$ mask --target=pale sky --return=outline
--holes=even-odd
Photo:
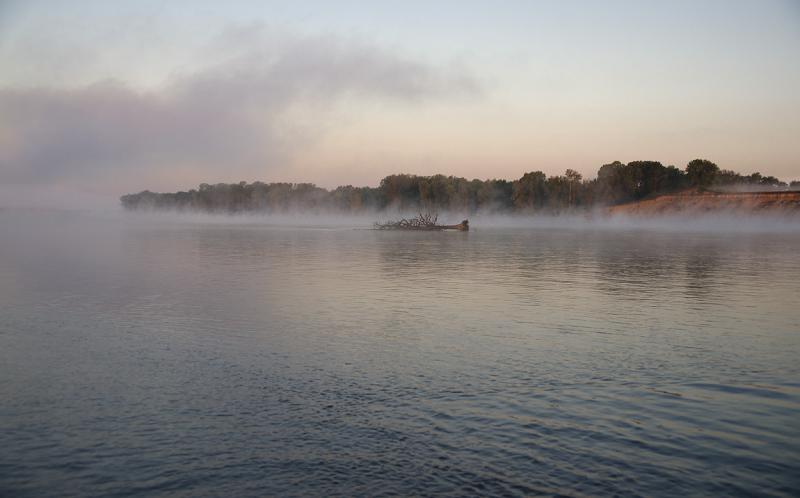
[[[515,1],[391,2],[380,1],[232,2],[0,1],[0,195],[25,191],[90,193],[112,197],[146,188],[159,191],[194,188],[200,182],[309,181],[327,187],[343,184],[376,185],[384,175],[400,172],[514,179],[533,169],[556,175],[571,167],[592,178],[601,165],[610,161],[657,160],[683,168],[691,158],[710,158],[723,168],[800,180],[800,1],[554,2]]]

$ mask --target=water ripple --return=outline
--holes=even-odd
[[[797,234],[736,235],[624,230],[484,229],[466,234],[411,234],[190,223],[150,224],[75,221],[57,226],[9,226],[0,248],[0,496],[219,496],[332,496],[449,495],[548,496],[799,495],[800,466],[800,342],[796,296],[800,295]]]

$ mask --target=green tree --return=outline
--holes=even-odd
[[[567,169],[565,173],[565,177],[567,181],[568,185],[568,203],[570,207],[574,206],[576,203],[576,199],[581,185],[582,175],[576,171],[571,169]]]
[[[708,160],[702,159],[694,159],[687,164],[686,169],[687,178],[690,186],[704,189],[712,185],[716,177],[720,170],[716,164]]]
[[[628,200],[628,193],[626,190],[624,178],[626,166],[618,160],[601,166],[598,172],[596,186],[597,193],[595,197],[600,202],[606,204],[616,204]]]
[[[546,175],[540,171],[526,173],[518,180],[514,182],[512,189],[512,202],[514,207],[518,209],[538,209],[544,206],[547,200]]]

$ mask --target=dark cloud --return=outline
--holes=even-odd
[[[231,171],[234,179],[237,168],[272,167],[284,162],[310,135],[297,130],[313,130],[313,123],[294,122],[291,111],[297,107],[308,107],[324,116],[324,111],[345,97],[416,102],[478,91],[470,76],[460,71],[449,72],[364,44],[329,36],[312,38],[284,37],[267,39],[245,36],[227,56],[220,56],[220,45],[210,52],[216,62],[192,74],[177,76],[160,90],[141,91],[117,82],[104,82],[76,89],[42,88],[0,88],[0,183],[54,183],[127,177],[158,178],[171,168],[196,169],[200,172],[215,168]]]

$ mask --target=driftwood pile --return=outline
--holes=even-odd
[[[384,230],[450,230],[469,231],[469,226],[468,220],[463,220],[460,224],[454,225],[437,225],[438,215],[429,213],[419,213],[417,217],[408,219],[404,218],[397,221],[389,221],[385,223],[375,223],[375,229]]]

